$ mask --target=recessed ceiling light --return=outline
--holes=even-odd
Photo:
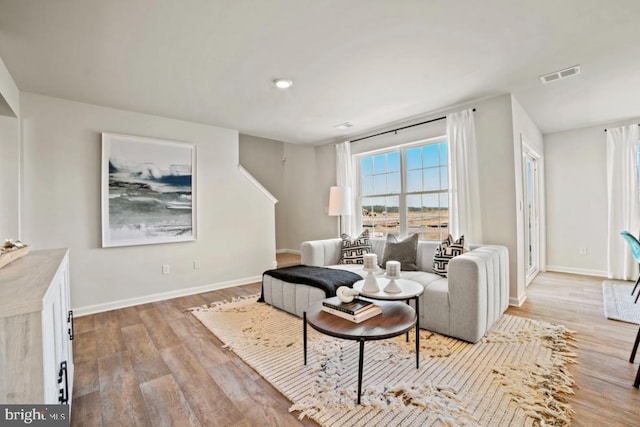
[[[286,89],[290,88],[293,84],[293,81],[289,79],[279,78],[273,80],[273,83],[277,88],[282,89]]]
[[[341,130],[348,129],[354,126],[351,122],[345,122],[334,126],[334,128]]]

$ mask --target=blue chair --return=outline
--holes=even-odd
[[[622,231],[621,235],[625,240],[629,244],[632,255],[635,261],[640,265],[640,241],[635,237],[627,231]],[[639,276],[632,291],[631,295],[633,296],[640,282],[640,276]],[[637,303],[638,299],[640,296],[640,290],[637,295],[634,303]]]
[[[640,241],[632,235],[627,231],[624,231],[620,233],[630,247],[634,260],[640,264]],[[634,361],[637,350],[640,343],[640,328],[639,328],[635,341],[631,354],[630,359],[630,363],[633,363]],[[640,368],[639,366],[634,383],[634,388],[640,388]],[[633,296],[640,281],[640,276],[639,276],[632,291],[631,295]],[[637,295],[634,303],[637,303],[638,299],[640,296],[640,290]]]

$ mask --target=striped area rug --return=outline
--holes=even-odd
[[[252,297],[192,309],[192,313],[225,344],[293,403],[290,409],[302,418],[308,416],[323,426],[414,426],[418,425],[495,426],[570,425],[572,412],[562,395],[572,393],[573,380],[566,366],[575,361],[575,355],[571,351],[571,334],[564,327],[505,314],[489,334],[478,343],[471,344],[421,330],[420,370],[415,368],[415,341],[406,343],[404,337],[381,341],[366,342],[362,405],[356,405],[358,343],[324,336],[309,327],[308,365],[303,365],[302,320],[265,304],[256,302],[256,298]]]

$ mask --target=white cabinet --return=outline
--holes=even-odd
[[[71,403],[74,367],[71,341],[73,337],[73,316],[70,308],[69,285],[69,261],[67,249],[34,251],[0,269],[0,403],[44,404]]]

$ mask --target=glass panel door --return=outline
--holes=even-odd
[[[539,202],[538,179],[538,171],[537,158],[533,156],[530,152],[525,152],[524,157],[524,196],[525,204],[524,208],[525,220],[525,254],[527,264],[526,279],[527,286],[539,271]]]

